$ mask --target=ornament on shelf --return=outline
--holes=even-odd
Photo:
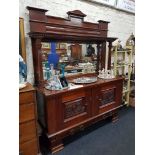
[[[122,43],[121,45],[121,40],[118,39],[114,41],[112,45],[114,46],[112,47],[117,47],[118,52],[119,51],[123,50]],[[114,50],[114,49],[113,48],[113,50]]]
[[[104,79],[110,79],[115,78],[114,73],[115,72],[111,69],[112,70],[107,70],[103,68],[102,70],[99,70],[99,74],[98,77]]]
[[[134,46],[135,44],[135,37],[133,33],[129,36],[129,37],[126,42],[126,46]]]

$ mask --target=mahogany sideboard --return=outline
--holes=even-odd
[[[46,132],[51,145],[51,150],[53,153],[63,148],[63,138],[69,135],[71,135],[75,132],[86,127],[87,126],[92,124],[107,117],[112,116],[113,121],[117,119],[117,115],[118,109],[122,106],[121,102],[122,94],[123,78],[117,78],[112,80],[103,80],[99,78],[97,82],[90,84],[86,84],[79,88],[73,89],[68,90],[68,89],[64,90],[54,91],[47,90],[44,88],[38,88],[38,108],[39,120],[43,127],[45,132]]]
[[[37,155],[38,153],[39,148],[38,145],[37,130],[36,117],[37,119],[36,110],[36,92],[34,88],[28,83],[27,86],[19,91],[19,153],[22,155]]]
[[[43,77],[42,61],[42,57],[41,42],[60,42],[92,44],[96,44],[97,51],[97,55],[96,74],[106,66],[106,52],[108,52],[108,60],[107,69],[111,69],[111,56],[112,42],[118,38],[112,37],[108,37],[108,21],[100,20],[96,23],[88,22],[85,21],[86,14],[85,14],[79,10],[67,11],[68,18],[56,17],[57,16],[46,15],[47,10],[39,8],[28,6],[29,14],[30,32],[28,33],[31,38],[34,69],[34,75],[35,85],[37,89],[37,101],[38,113],[39,121],[43,128],[50,142],[50,146],[53,153],[63,148],[63,138],[83,128],[107,117],[112,116],[112,120],[116,120],[117,116],[118,109],[122,106],[121,103],[122,96],[123,80],[122,78],[117,78],[109,80],[103,80],[99,79],[95,83],[83,85],[83,87],[75,89],[69,90],[70,89],[55,91],[51,91],[44,88],[45,81]]]

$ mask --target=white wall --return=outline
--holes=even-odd
[[[119,38],[124,46],[125,42],[129,36],[133,31],[134,34],[135,16],[132,14],[124,12],[111,8],[102,5],[91,3],[86,1],[78,0],[19,0],[19,16],[23,18],[24,18],[24,22],[26,41],[27,62],[28,68],[28,81],[33,84],[33,65],[32,58],[31,41],[28,35],[27,34],[29,31],[28,11],[25,6],[30,6],[37,7],[49,10],[47,13],[48,15],[64,17],[68,17],[67,16],[66,12],[69,11],[77,9],[80,10],[88,16],[85,17],[85,21],[94,22],[98,22],[96,21],[101,20],[110,21],[108,35],[110,37],[115,37]]]

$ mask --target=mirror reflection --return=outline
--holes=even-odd
[[[53,75],[57,75],[62,74],[66,76],[71,75],[73,75],[81,73],[83,74],[88,73],[95,73],[96,69],[97,59],[97,45],[95,44],[87,44],[71,43],[53,42],[49,43],[45,42],[42,42],[42,63],[44,80],[48,80]]]

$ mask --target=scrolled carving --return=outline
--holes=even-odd
[[[72,101],[66,103],[65,106],[64,118],[67,119],[82,113],[86,112],[87,102],[85,104],[84,99],[85,98],[82,98]]]
[[[99,99],[100,102],[99,103],[100,106],[102,106],[115,101],[115,89],[113,88],[111,89],[110,89],[102,91],[102,92]]]

